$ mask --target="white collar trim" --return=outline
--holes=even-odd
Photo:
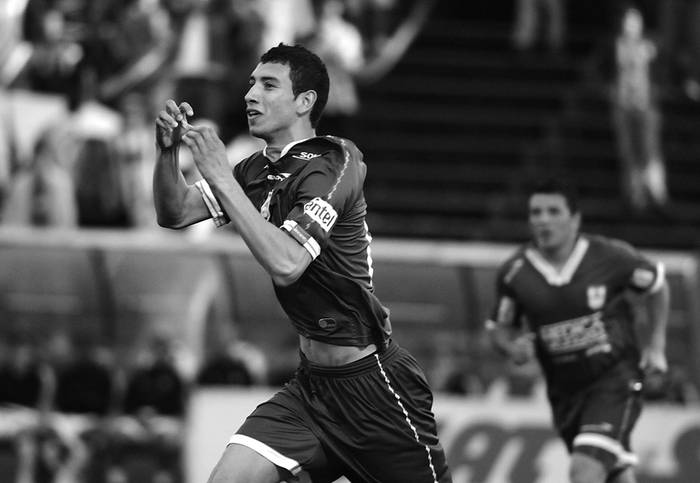
[[[559,271],[536,250],[530,247],[525,251],[525,255],[533,266],[546,280],[550,285],[557,286],[562,286],[569,283],[585,255],[590,244],[586,238],[580,237],[576,243],[572,252],[560,271]]]

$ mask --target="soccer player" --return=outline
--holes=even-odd
[[[250,87],[245,99],[250,134],[266,141],[266,147],[230,169],[223,144],[210,127],[192,127],[186,119],[194,114],[190,105],[169,100],[155,122],[159,152],[154,173],[155,202],[160,225],[178,229],[211,217],[218,225],[231,221],[261,266],[271,275],[277,297],[299,335],[300,364],[293,379],[269,400],[258,406],[231,438],[211,476],[210,483],[275,482],[303,476],[315,482],[332,482],[343,474],[352,481],[375,482],[451,482],[443,450],[438,439],[430,389],[416,359],[392,341],[388,312],[373,293],[372,265],[363,186],[366,168],[360,150],[349,140],[331,136],[315,137],[315,129],[328,96],[329,83],[326,68],[317,56],[301,46],[279,45],[264,53],[249,79]],[[178,149],[182,142],[189,148],[203,179],[190,186],[185,182],[178,167]]]
[[[533,241],[521,247],[500,268],[497,283],[497,304],[487,325],[496,347],[517,363],[524,363],[535,354],[545,377],[555,427],[571,453],[570,478],[573,483],[635,482],[633,468],[636,458],[630,448],[630,434],[641,412],[641,393],[645,371],[666,371],[665,336],[669,306],[669,292],[662,264],[650,261],[624,242],[579,232],[581,217],[574,191],[562,182],[548,180],[533,190],[529,197],[529,221]],[[646,312],[650,329],[644,345],[638,342],[633,311],[634,303],[639,303]]]

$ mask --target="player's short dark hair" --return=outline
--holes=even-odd
[[[315,128],[319,121],[328,99],[329,85],[329,76],[324,62],[315,54],[301,45],[288,45],[282,43],[270,49],[260,57],[260,63],[278,63],[288,65],[290,69],[290,76],[294,97],[309,90],[315,90],[317,98],[310,114],[311,125]]]
[[[528,201],[534,194],[557,194],[563,196],[572,214],[578,213],[580,210],[578,193],[574,185],[567,180],[556,178],[548,178],[538,182],[531,187],[528,192]]]

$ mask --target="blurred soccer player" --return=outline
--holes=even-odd
[[[630,449],[630,434],[641,412],[641,392],[645,372],[666,371],[665,343],[669,301],[669,292],[662,264],[649,261],[626,243],[598,236],[579,233],[581,218],[575,194],[564,184],[552,180],[537,187],[529,196],[529,222],[532,233],[532,242],[521,247],[501,266],[498,278],[497,303],[488,325],[495,345],[516,363],[523,363],[535,354],[545,376],[555,426],[571,454],[570,476],[572,483],[635,482],[633,467],[637,459]],[[642,349],[637,337],[630,295],[635,292],[646,297],[636,297],[646,310],[651,329]]]
[[[412,356],[392,342],[388,313],[373,293],[372,270],[363,186],[366,168],[360,150],[349,140],[331,136],[315,137],[315,130],[327,98],[329,85],[326,68],[317,56],[303,47],[280,45],[264,53],[249,79],[250,88],[245,97],[250,134],[265,140],[266,147],[235,166],[232,173],[223,144],[211,128],[189,126],[185,117],[194,115],[190,104],[168,101],[155,123],[159,151],[154,177],[155,202],[160,225],[173,228],[184,227],[211,217],[218,225],[231,221],[261,266],[270,274],[279,301],[299,335],[301,361],[295,377],[270,400],[260,404],[231,438],[209,482],[278,482],[303,473],[316,482],[330,482],[344,475],[353,481],[380,482],[442,482],[451,481],[431,410],[432,395],[423,373]],[[188,186],[178,168],[178,150],[182,141],[190,150],[203,179]]]

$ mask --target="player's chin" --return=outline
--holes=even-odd
[[[263,127],[257,124],[251,123],[250,120],[248,124],[249,126],[249,134],[255,137],[261,137],[265,135],[266,131]]]
[[[542,249],[546,249],[551,248],[555,245],[553,237],[547,234],[541,234],[539,235],[535,235],[534,238],[535,244],[538,248]]]

